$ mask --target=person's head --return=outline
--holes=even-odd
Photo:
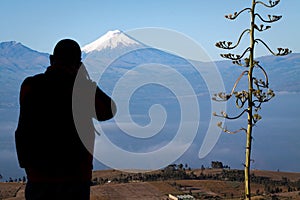
[[[81,62],[81,50],[79,45],[76,41],[69,39],[62,39],[64,40],[60,40],[56,45],[53,52],[53,55],[50,55],[50,61],[51,65],[73,68],[73,67],[77,68],[80,66]]]

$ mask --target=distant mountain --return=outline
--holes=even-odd
[[[45,67],[45,65],[48,65],[48,60],[49,54],[39,52],[31,49],[18,42],[14,41],[9,41],[11,42],[4,42],[0,43],[0,63],[1,69],[5,69],[17,72],[29,70],[30,71],[34,70],[38,70]]]
[[[199,79],[190,63],[184,59],[157,49],[149,47],[138,41],[130,37],[121,31],[120,30],[110,31],[98,39],[91,43],[86,45],[82,48],[84,61],[89,70],[89,72],[96,81],[99,77],[99,69],[106,69],[107,79],[110,80],[110,88],[112,89],[114,82],[128,71],[138,65],[148,63],[154,63],[172,66],[192,82]],[[0,42],[0,90],[1,94],[0,101],[0,106],[15,104],[20,84],[25,77],[31,75],[38,73],[43,72],[49,64],[49,54],[36,51],[31,49],[16,41]],[[300,54],[296,53],[283,57],[266,56],[258,59],[268,72],[271,88],[278,91],[291,92],[300,92]],[[236,79],[243,69],[233,65],[230,61],[224,60],[215,62],[221,73],[228,91]],[[246,82],[242,82],[241,87],[245,86]],[[205,62],[200,64],[205,65]]]
[[[89,44],[85,45],[82,49],[84,62],[88,69],[92,78],[97,80],[99,69],[105,68],[112,62],[121,56],[128,52],[134,51],[134,50],[147,47],[145,45],[127,35],[118,29],[113,31],[109,31],[105,34]],[[120,66],[122,67],[124,66],[125,62]]]
[[[5,107],[12,107],[16,106],[18,99],[18,93],[20,85],[23,79],[27,76],[35,74],[44,71],[49,64],[48,54],[39,52],[31,49],[18,42],[14,41],[4,42],[0,43],[0,94],[1,92],[0,101],[0,108]]]

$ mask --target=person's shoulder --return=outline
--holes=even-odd
[[[32,85],[38,84],[40,82],[44,79],[45,75],[44,73],[40,73],[42,74],[38,74],[31,76],[25,78],[22,84],[23,86]]]
[[[22,103],[28,94],[29,95],[33,93],[31,92],[35,89],[34,88],[40,87],[42,81],[39,80],[43,79],[43,76],[45,75],[41,74],[37,74],[37,75],[27,77],[22,83],[21,85],[20,94],[20,101],[21,105]]]

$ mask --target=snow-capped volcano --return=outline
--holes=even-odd
[[[142,44],[135,40],[129,37],[121,31],[119,30],[115,30],[113,31],[109,31],[104,35],[99,38],[93,42],[84,46],[82,49],[83,52],[88,53],[94,51],[100,51],[107,48],[112,49],[118,47],[140,46],[142,45]]]

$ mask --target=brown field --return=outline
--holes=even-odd
[[[300,173],[288,172],[278,172],[270,171],[256,170],[252,170],[252,174],[253,172],[255,176],[260,176],[269,177],[274,180],[282,180],[282,177],[286,177],[287,178],[291,181],[296,181],[300,180]]]
[[[244,185],[240,182],[212,180],[170,180],[166,181],[158,181],[142,182],[132,181],[128,183],[115,183],[111,182],[93,186],[91,188],[91,200],[107,200],[116,199],[133,200],[137,199],[156,200],[167,199],[167,194],[186,194],[191,193],[199,199],[217,199],[215,198],[224,199],[240,199],[243,195]],[[13,200],[24,200],[24,192],[25,184],[21,183],[0,183],[0,199]],[[258,176],[269,177],[274,180],[280,180],[285,177],[292,181],[296,181],[300,179],[300,173],[281,172],[254,170],[251,172]],[[126,175],[129,173],[113,170],[103,170],[93,172],[93,178],[100,178],[109,180]],[[282,193],[276,193],[277,199],[300,199],[300,191],[288,192],[286,188],[282,187]],[[258,190],[262,194],[253,197],[252,199],[272,199],[271,195],[263,195],[265,189],[263,185],[253,183],[251,190],[254,195]],[[196,174],[215,174],[223,172],[219,169],[212,169],[200,170],[192,170]],[[159,171],[150,173],[159,173]]]
[[[113,184],[115,183],[106,184],[98,186],[93,186],[91,189],[91,200],[108,200],[115,199],[134,200],[138,199],[153,200],[160,200],[164,198],[164,196],[162,192],[156,187],[149,183],[145,182],[137,182],[135,183],[129,183]]]
[[[239,199],[243,195],[243,191],[244,187],[243,183],[237,182],[226,181],[210,180],[178,180],[174,181],[154,182],[150,183],[154,185],[160,184],[165,186],[161,186],[162,190],[161,191],[166,195],[170,193],[175,194],[187,194],[191,193],[201,199],[210,197],[213,198],[219,196],[220,198],[231,199]],[[174,185],[175,182],[177,186],[172,188],[176,188],[178,189],[174,191],[168,190],[163,189],[166,185],[171,186],[169,185]],[[261,188],[261,186],[256,184],[252,184],[252,189],[256,191],[259,188]],[[167,191],[165,192],[162,191]]]
[[[0,200],[3,199],[23,200],[24,198],[24,191],[25,185],[22,183],[0,183]]]
[[[256,176],[270,177],[272,180],[282,180],[282,177],[286,177],[287,178],[291,181],[296,181],[300,180],[300,173],[290,172],[284,172],[260,170],[253,170],[250,172]],[[206,175],[209,174],[221,174],[223,169],[207,169],[203,170],[199,169],[194,169],[196,170],[193,170],[196,175],[199,175],[201,172]]]

